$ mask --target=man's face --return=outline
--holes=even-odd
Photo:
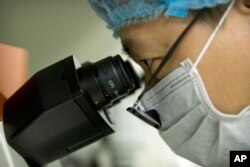
[[[171,18],[167,18],[164,16],[162,16],[157,19],[153,21],[147,23],[132,25],[125,27],[120,30],[120,35],[123,46],[125,51],[144,69],[146,77],[145,79],[148,80],[149,78],[159,65],[162,60],[180,34],[192,20],[192,16],[186,19]],[[159,75],[159,79],[163,78],[164,76],[178,66],[181,61],[188,57],[193,58],[197,55],[197,51],[208,36],[211,29],[204,26],[202,32],[199,30],[203,24],[197,23],[190,31],[181,43],[175,53]],[[151,66],[149,60],[153,60]],[[189,37],[192,36],[192,38]]]
[[[241,109],[250,104],[250,94],[245,92],[250,92],[249,66],[250,64],[249,48],[250,38],[250,32],[249,25],[250,15],[244,13],[236,6],[230,13],[225,23],[220,30],[218,34],[210,46],[204,57],[198,66],[198,70],[202,78],[208,93],[215,106],[221,111],[225,113],[234,114],[238,113]],[[191,15],[188,19],[167,18],[162,16],[155,20],[147,23],[127,26],[121,29],[120,34],[121,40],[125,50],[137,63],[141,65],[145,72],[147,80],[157,68],[163,58],[180,34],[190,22],[192,19]],[[161,79],[178,66],[179,66],[180,62],[187,58],[191,59],[192,63],[196,61],[197,56],[213,31],[213,28],[203,22],[197,22],[190,30],[175,52],[171,59],[168,61],[157,78]],[[147,59],[153,59],[153,65],[149,68],[144,61]]]

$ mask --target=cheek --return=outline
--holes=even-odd
[[[163,67],[157,75],[157,79],[159,80],[162,79],[172,71],[178,67],[180,62],[179,60],[175,59],[170,59]],[[156,71],[160,65],[161,61],[162,63],[163,58],[158,58],[154,59],[152,64],[150,68],[148,68],[147,72],[146,72],[148,76],[152,76]]]
[[[152,65],[152,71],[151,69],[152,73],[156,73],[155,72],[159,66],[162,61],[162,58],[159,58],[155,60],[154,61]],[[160,79],[165,78],[163,77],[167,75],[166,67],[166,63],[163,68],[161,70],[157,75],[157,79]]]
[[[148,79],[152,77],[152,76],[155,72],[159,66],[162,60],[162,58],[155,58],[153,61],[151,66],[149,67],[145,67],[145,65],[141,65],[144,67],[145,74],[148,78]],[[157,76],[158,79],[160,79],[164,77],[164,75],[166,75],[164,68],[163,68],[159,74]]]

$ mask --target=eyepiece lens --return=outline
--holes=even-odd
[[[131,74],[135,73],[132,68],[128,68],[126,63],[122,59],[118,54],[117,56],[113,57],[108,57],[99,61],[95,63],[88,63],[92,65],[83,65],[78,71],[78,75],[81,87],[97,108],[102,108],[111,105],[115,101],[129,94],[129,92],[135,89],[135,82]]]

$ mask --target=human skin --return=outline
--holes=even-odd
[[[250,8],[241,0],[237,0],[226,21],[200,63],[197,68],[202,78],[209,96],[215,107],[220,111],[227,114],[237,114],[250,104],[250,68],[249,70],[250,62]],[[190,22],[192,18],[191,16],[186,19],[170,18],[162,16],[155,20],[145,23],[131,25],[121,28],[119,33],[124,49],[144,70],[146,75],[145,80],[149,78],[156,69],[167,52],[180,34]],[[164,67],[159,76],[159,80],[168,74],[178,66],[179,66],[180,62],[188,58],[193,62],[195,62],[197,56],[214,29],[204,22],[197,22],[188,33],[175,52],[175,53],[169,61]],[[146,59],[153,59],[154,61],[150,69],[141,61]]]
[[[24,84],[28,77],[28,52],[26,49],[20,48],[17,47],[4,44],[0,44],[0,121],[2,120],[3,104],[7,98],[8,98],[19,88]]]
[[[3,105],[6,99],[0,92],[0,120],[1,122],[3,118],[2,115],[2,110],[3,112],[2,108],[3,110]]]

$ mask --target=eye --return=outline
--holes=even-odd
[[[143,60],[144,64],[147,66],[149,66],[148,62],[145,60]]]
[[[152,59],[145,59],[141,61],[147,66],[150,67],[152,64]]]

